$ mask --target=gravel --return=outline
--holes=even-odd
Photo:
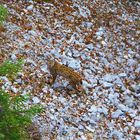
[[[11,14],[9,19],[4,25],[7,31],[2,34],[6,37],[3,40],[4,44],[0,45],[0,49],[4,51],[5,56],[13,61],[15,61],[20,58],[25,60],[25,63],[23,67],[23,72],[15,78],[15,81],[11,81],[5,76],[0,76],[0,82],[1,88],[18,95],[18,91],[23,92],[23,94],[30,93],[32,94],[31,104],[42,104],[45,109],[46,110],[33,119],[38,125],[43,140],[60,139],[75,139],[79,140],[98,139],[117,139],[121,140],[134,139],[139,140],[140,128],[139,112],[140,106],[139,98],[140,93],[139,78],[140,67],[139,60],[139,35],[138,26],[140,3],[136,2],[131,3],[127,1],[120,2],[114,1],[92,1],[89,5],[88,1],[76,0],[60,2],[56,0],[56,1],[48,3],[42,2],[31,1],[25,1],[13,2],[9,8],[7,3],[8,10]],[[72,68],[81,74],[83,78],[83,88],[85,89],[85,93],[78,93],[68,86],[68,81],[62,77],[58,76],[53,86],[49,84],[51,76],[48,69],[47,64],[49,57],[54,58],[59,62]]]

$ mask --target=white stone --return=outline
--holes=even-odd
[[[88,111],[94,113],[96,113],[98,109],[97,108],[95,105],[92,105]]]
[[[91,22],[86,22],[86,26],[89,28],[91,28],[93,25],[93,23]]]
[[[47,72],[48,70],[48,69],[47,65],[43,65],[40,67],[43,72]]]
[[[125,98],[125,102],[124,103],[129,107],[133,107],[134,105],[134,99],[133,98],[128,96],[128,97]]]
[[[83,22],[82,25],[82,27],[89,28],[90,28],[94,25],[93,24],[92,22]]]
[[[72,57],[72,52],[68,51],[66,54],[67,56]]]
[[[137,135],[135,136],[136,140],[140,140],[140,135]]]
[[[81,138],[83,140],[87,140],[86,136],[82,135]]]
[[[35,31],[31,30],[29,31],[28,31],[31,35],[36,36],[37,34]]]
[[[130,66],[134,66],[137,62],[133,59],[128,59],[127,65]]]
[[[11,57],[11,58],[14,62],[17,58],[15,54],[12,54]]]
[[[119,110],[117,110],[111,114],[112,118],[115,119],[119,117],[119,116],[123,114],[123,112],[122,111],[118,109]]]
[[[94,48],[92,43],[85,46],[87,47],[87,48],[91,50],[93,50],[93,48]]]
[[[135,69],[135,72],[140,73],[140,65],[136,67],[138,68]]]
[[[96,36],[102,36],[104,32],[104,30],[101,26],[97,32],[96,31]]]
[[[83,103],[81,103],[79,104],[80,108],[86,108],[86,105]]]
[[[106,65],[110,65],[109,61],[104,57],[102,57],[101,60],[101,62],[105,64]]]
[[[119,109],[125,112],[126,112],[130,109],[129,108],[122,104],[118,104],[117,108],[118,106],[118,110]]]
[[[134,125],[136,126],[134,127],[140,128],[140,119],[139,121],[137,120],[136,120]]]
[[[116,84],[122,87],[124,87],[124,85],[120,78],[118,76],[114,82]]]
[[[32,99],[34,104],[36,104],[40,102],[40,99],[37,97],[33,97]]]
[[[108,82],[112,82],[116,80],[117,79],[117,75],[110,74],[106,74],[103,78],[104,81]]]
[[[48,93],[49,88],[47,87],[49,86],[45,86],[42,90],[44,93]]]
[[[67,102],[66,98],[62,97],[60,97],[58,98],[61,103],[63,104]]]
[[[135,86],[135,90],[137,94],[140,93],[140,84],[139,84]]]
[[[98,112],[103,113],[106,115],[108,114],[108,109],[104,107],[102,107],[98,109]]]
[[[112,83],[104,82],[103,85],[106,89],[107,88],[113,87],[113,84]]]
[[[87,126],[86,125],[86,129],[91,132],[94,133],[95,131],[96,130],[91,128]]]
[[[85,114],[82,118],[83,121],[89,121],[91,119],[86,115]]]
[[[33,7],[33,5],[29,5],[26,9],[30,11],[33,10],[34,5]]]
[[[90,15],[90,10],[86,7],[78,5],[77,6],[79,10],[80,14],[80,15],[86,18]]]
[[[95,120],[92,119],[92,118],[89,120],[90,124],[94,125],[93,124],[97,125],[96,124]]]
[[[33,66],[37,66],[38,65],[34,62],[36,61],[31,60],[33,59],[27,58],[26,61],[26,63],[29,63],[35,65]]]
[[[114,137],[114,135],[117,139],[121,140],[125,140],[123,138],[123,133],[117,130],[113,130],[111,133],[111,137]]]
[[[84,135],[82,134],[84,133],[79,131],[77,134],[80,136]]]
[[[68,66],[74,69],[79,69],[81,66],[81,62],[74,59],[70,59],[72,60],[68,61]]]
[[[50,112],[49,116],[51,120],[51,121],[56,119],[56,117],[52,114]]]
[[[129,127],[127,126],[125,127],[124,128],[124,132],[126,132],[127,133],[129,129]]]
[[[102,38],[103,37],[99,36],[98,35],[97,40],[102,40]]]
[[[82,84],[84,88],[88,88],[87,87],[91,88],[92,87],[91,84],[90,85],[87,81],[83,80]]]
[[[136,117],[137,113],[137,110],[136,110],[129,108],[128,112],[129,114],[132,118]]]
[[[119,77],[123,77],[122,78],[127,76],[127,74],[125,73],[121,73],[120,72]]]
[[[16,81],[18,84],[22,84],[22,80],[20,79],[16,79]]]
[[[30,35],[26,33],[27,34],[23,34],[23,37],[26,41],[30,39]],[[22,43],[22,45],[23,45],[23,44]]]
[[[140,114],[139,116],[137,116],[133,119],[140,120]]]
[[[73,50],[72,55],[75,57],[79,57],[80,55],[79,51],[75,50]]]
[[[0,80],[4,80],[4,82],[10,82],[6,76],[0,76]]]
[[[117,94],[113,93],[115,94],[111,94],[111,92],[108,96],[108,99],[114,104],[118,104],[119,100],[118,102],[118,98]]]
[[[18,91],[18,89],[12,86],[11,85],[11,90],[15,93],[19,92]]]
[[[83,125],[79,125],[78,128],[80,130],[84,130],[84,126]]]
[[[106,42],[102,40],[101,43],[103,46],[107,46],[107,43]]]

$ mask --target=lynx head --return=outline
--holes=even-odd
[[[49,69],[53,67],[55,63],[55,60],[48,60],[47,63]]]

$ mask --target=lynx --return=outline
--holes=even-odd
[[[83,90],[82,83],[82,79],[83,79],[79,73],[74,71],[72,68],[66,66],[59,63],[54,60],[49,60],[48,63],[48,68],[50,72],[50,74],[51,74],[53,78],[51,84],[54,84],[55,80],[57,76],[57,75],[61,76],[65,78],[69,81],[73,88],[79,91],[82,91]]]

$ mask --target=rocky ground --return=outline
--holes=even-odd
[[[52,0],[48,3],[29,0],[16,2],[12,1],[5,1],[5,5],[9,11],[9,16],[4,25],[7,31],[1,32],[0,41],[1,62],[8,58],[15,61],[19,58],[24,58],[25,62],[22,73],[19,73],[18,77],[12,82],[6,77],[0,77],[3,82],[2,88],[6,89],[14,94],[21,94],[32,93],[31,104],[42,104],[46,110],[40,116],[36,116],[33,121],[39,126],[39,130],[43,140],[100,140],[104,139],[109,140],[113,139],[124,140],[140,140],[140,43],[139,39],[140,33],[140,4],[137,0],[132,2],[128,1],[121,2],[118,0],[99,0],[95,1],[87,0]],[[47,66],[47,62],[48,56],[52,56],[59,62],[67,65],[82,74],[84,78],[83,82],[83,86],[87,94],[70,94],[72,90],[67,81],[61,77],[58,77],[54,85],[50,86],[48,83],[50,76]]]

